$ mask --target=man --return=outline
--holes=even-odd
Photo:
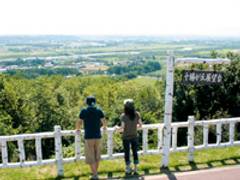
[[[101,155],[101,126],[103,126],[103,129],[106,130],[106,122],[104,117],[104,113],[98,108],[96,106],[96,101],[95,97],[89,95],[86,99],[87,108],[86,108],[82,110],[81,111],[79,115],[79,119],[76,123],[76,129],[79,133],[83,123],[85,134],[84,132],[85,146],[85,151],[86,163],[89,164],[93,175],[91,179],[98,179],[98,171],[99,163]]]

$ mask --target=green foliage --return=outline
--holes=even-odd
[[[37,58],[36,59],[24,60],[20,58],[15,59],[17,60],[11,61],[2,61],[1,60],[0,65],[6,66],[10,66],[14,65],[19,66],[29,66],[27,67],[36,66],[43,65],[45,64],[44,60]]]
[[[31,78],[36,78],[40,76],[46,75],[50,76],[51,75],[61,75],[65,76],[74,75],[79,75],[81,74],[78,69],[72,68],[57,68],[53,69],[49,68],[33,68],[31,69],[27,69],[19,70],[21,69],[13,70],[8,70],[5,72],[3,73],[10,75],[15,75],[20,77]]]
[[[198,120],[207,119],[234,117],[240,117],[240,64],[239,55],[231,53],[227,53],[226,56],[233,57],[232,62],[228,65],[216,65],[212,67],[208,67],[208,65],[195,65],[190,68],[193,69],[210,70],[222,71],[224,74],[224,78],[222,84],[202,85],[203,84],[195,85],[186,85],[181,82],[182,78],[182,69],[178,69],[175,71],[174,98],[174,110],[173,121],[177,122],[182,121],[187,121],[187,117],[190,115],[194,115]],[[186,139],[185,137],[186,131],[182,131],[180,132],[185,135],[180,135],[179,144],[186,144]],[[196,133],[197,138],[195,139],[201,140],[201,131],[198,132],[200,133]],[[210,129],[211,136],[215,136],[215,129]],[[228,134],[224,132],[224,136],[223,139],[227,139]],[[209,138],[210,142],[214,142],[215,138]]]
[[[97,99],[97,103],[104,111],[108,120],[108,125],[113,126],[120,123],[119,117],[123,111],[123,100],[127,98],[132,98],[135,100],[137,110],[141,112],[144,123],[152,123],[159,122],[162,118],[162,109],[163,99],[160,93],[159,84],[155,84],[156,81],[151,79],[144,79],[129,80],[118,78],[103,76],[90,76],[66,78],[62,76],[57,76],[41,77],[34,79],[27,79],[14,76],[0,75],[0,113],[0,130],[1,135],[5,135],[25,133],[29,133],[49,131],[53,131],[54,125],[60,125],[64,129],[74,129],[74,125],[79,113],[80,109],[85,106],[84,99],[89,95],[95,95]],[[46,158],[52,155],[54,149],[52,141],[53,140],[43,141],[43,153]],[[68,141],[64,141],[63,145],[66,146],[67,155],[72,153],[70,147],[68,150],[67,146],[72,145]],[[14,152],[17,146],[13,144],[10,151],[10,157],[14,159]],[[117,137],[115,140],[119,148],[121,145],[121,137]],[[31,149],[28,151],[35,156]],[[119,149],[114,150],[119,151]]]
[[[161,66],[159,62],[157,61],[148,61],[141,64],[133,63],[126,65],[119,65],[111,67],[108,70],[108,74],[125,75],[129,76],[131,78],[136,77],[134,76],[145,74],[147,73],[156,71],[161,69]]]

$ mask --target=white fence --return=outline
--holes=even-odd
[[[2,161],[0,168],[6,168],[25,167],[41,165],[52,164],[57,164],[58,174],[60,176],[64,175],[63,163],[73,162],[84,159],[84,155],[81,152],[81,143],[82,139],[80,135],[74,130],[61,130],[61,126],[54,126],[54,132],[48,132],[32,134],[26,134],[6,136],[0,136],[0,141]],[[174,123],[171,124],[171,139],[172,137],[170,152],[176,152],[183,151],[188,152],[188,157],[189,161],[194,161],[194,151],[197,150],[210,148],[225,147],[229,146],[240,145],[240,141],[235,141],[235,127],[236,123],[240,122],[240,118],[235,118],[217,119],[209,120],[195,121],[193,116],[189,116],[188,122],[184,122]],[[163,135],[163,124],[150,124],[148,125],[143,125],[142,129],[142,149],[138,154],[158,154],[162,153]],[[123,153],[113,153],[113,137],[114,133],[116,133],[114,128],[108,128],[106,134],[107,132],[107,154],[102,155],[102,159],[111,159],[123,156]],[[62,137],[69,137],[74,135],[75,141],[75,156],[68,158],[63,158],[62,141]],[[43,159],[42,150],[42,145],[41,141],[47,138],[54,138],[55,146],[55,159]],[[36,160],[34,161],[26,161],[24,142],[26,140],[35,140]],[[16,141],[18,148],[19,162],[9,162],[8,153],[7,143],[11,141]],[[187,139],[187,146],[178,147],[177,143],[178,129],[181,128],[188,128]],[[158,140],[157,146],[153,149],[148,148],[148,130],[157,130],[157,134]],[[194,143],[194,129],[199,126],[203,128],[203,144],[195,146]],[[210,145],[208,141],[209,128],[210,125],[216,126],[216,143]],[[222,142],[222,124],[229,124],[229,142]]]

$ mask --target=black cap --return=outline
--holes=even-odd
[[[86,103],[88,106],[92,106],[96,104],[96,98],[93,96],[88,96],[86,99]]]

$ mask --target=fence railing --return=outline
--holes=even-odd
[[[83,148],[81,144],[82,138],[80,133],[78,133],[74,130],[61,130],[61,126],[54,126],[54,132],[48,132],[32,134],[26,134],[6,136],[0,136],[0,146],[2,161],[0,168],[6,168],[25,167],[42,165],[51,164],[57,164],[58,175],[61,176],[64,174],[63,163],[67,163],[85,159],[84,154],[81,153]],[[236,123],[240,122],[240,118],[231,118],[219,119],[207,120],[195,121],[193,116],[189,116],[188,122],[180,122],[171,124],[171,143],[170,152],[178,152],[183,151],[188,152],[188,161],[194,161],[194,151],[196,150],[212,148],[225,147],[237,145],[240,145],[240,141],[235,139],[235,129]],[[138,154],[161,154],[162,150],[163,140],[163,124],[147,124],[149,125],[144,125],[140,131],[142,131],[142,149]],[[113,148],[114,148],[113,137],[116,132],[114,128],[108,128],[106,132],[107,136],[107,153],[102,155],[102,159],[112,159],[122,157],[124,153],[114,153]],[[43,159],[42,148],[42,139],[53,138],[55,146],[55,159]],[[74,157],[64,158],[63,156],[62,137],[70,137],[74,137],[75,155]],[[26,157],[24,143],[27,140],[34,140],[35,144],[36,160],[32,161],[26,160]],[[17,142],[19,162],[9,162],[8,152],[8,148],[7,143],[13,141]],[[179,147],[177,143],[178,137],[178,132],[179,128],[187,128],[187,146],[183,146]],[[148,146],[148,135],[149,130],[157,130],[157,145],[152,150]],[[199,145],[194,145],[195,135],[194,137],[196,127],[202,128],[203,132],[203,144]],[[216,126],[216,143],[209,143],[208,137],[209,133],[209,126],[211,125]],[[229,138],[228,142],[222,142],[222,127],[224,124],[228,124],[229,128],[228,132],[229,134]]]

